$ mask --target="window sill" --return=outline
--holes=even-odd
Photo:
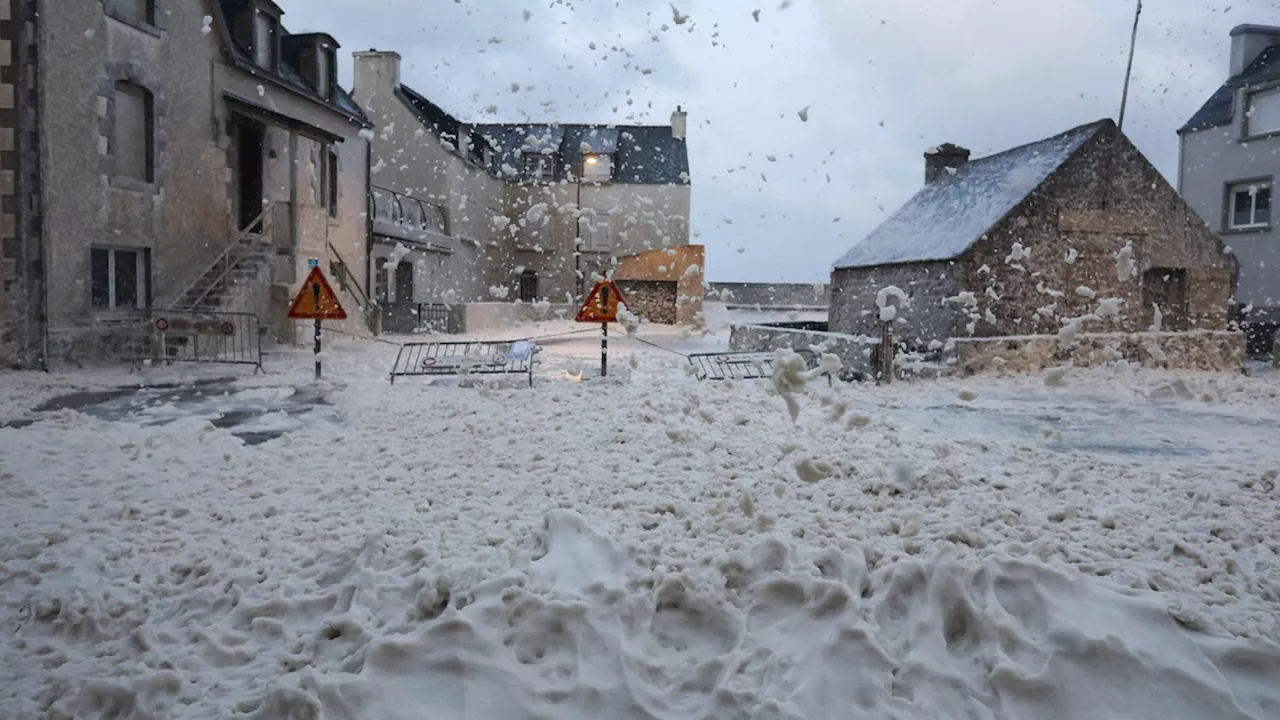
[[[1239,143],[1246,144],[1252,142],[1269,140],[1275,138],[1280,137],[1280,130],[1273,130],[1256,134],[1250,134],[1244,135],[1239,138]]]
[[[109,182],[110,186],[116,189],[137,192],[156,194],[157,188],[155,183],[122,176],[112,176]]]
[[[145,22],[138,22],[115,15],[108,11],[106,14],[107,17],[121,24],[134,29],[158,39],[163,37],[163,30],[156,26]]]
[[[1251,226],[1228,228],[1221,232],[1225,235],[1241,235],[1267,233],[1271,231],[1273,226],[1269,224],[1265,225]]]

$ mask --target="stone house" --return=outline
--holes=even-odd
[[[881,305],[891,305],[896,336],[910,349],[937,350],[953,338],[983,338],[1056,334],[1077,317],[1081,332],[1135,333],[1150,329],[1159,315],[1162,331],[1225,330],[1238,267],[1236,259],[1111,120],[1103,120],[985,158],[970,160],[968,150],[948,143],[925,154],[925,187],[834,264],[829,329],[838,333],[879,336]]]
[[[1280,232],[1272,218],[1273,187],[1280,164],[1280,27],[1241,25],[1231,30],[1231,46],[1226,80],[1179,131],[1179,192],[1239,258],[1241,271],[1236,299],[1252,352],[1260,354],[1272,352],[1273,337],[1280,326]]]
[[[401,58],[396,52],[355,52],[354,96],[374,124],[372,183],[374,187],[374,292],[388,317],[418,314],[420,304],[473,305],[519,301],[572,305],[584,296],[594,274],[611,270],[623,259],[651,251],[666,252],[669,262],[640,260],[627,263],[631,302],[653,308],[673,303],[678,306],[652,314],[651,320],[676,317],[691,320],[701,309],[701,253],[674,250],[689,245],[690,188],[684,112],[675,113],[671,126],[607,126],[528,124],[474,124],[460,120],[401,81]]]
[[[335,78],[337,41],[324,33],[290,34],[282,25],[283,10],[269,0],[109,0],[85,2],[54,0],[1,0],[0,5],[0,173],[3,203],[0,311],[0,366],[44,367],[57,362],[115,358],[147,311],[242,311],[258,314],[267,335],[292,343],[296,328],[283,315],[312,257],[337,270],[348,309],[363,304],[358,283],[366,274],[368,144],[361,135],[369,123]],[[362,330],[361,312],[352,312],[346,330]]]

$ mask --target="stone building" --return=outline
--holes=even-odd
[[[295,328],[283,314],[312,257],[337,270],[348,308],[359,308],[366,269],[368,143],[361,137],[368,120],[335,79],[337,41],[325,34],[289,34],[281,23],[283,10],[269,0],[114,0],[70,2],[62,0],[0,0],[0,196],[4,196],[0,228],[0,366],[41,367],[64,360],[78,362],[115,357],[148,309],[255,312],[275,339],[292,342]],[[353,312],[346,329],[357,332],[363,325],[361,312]]]
[[[1280,27],[1241,24],[1230,31],[1231,45],[1224,82],[1179,131],[1180,146],[1178,187],[1180,193],[1240,259],[1241,273],[1236,298],[1253,353],[1270,353],[1280,320],[1280,231],[1272,217],[1274,179],[1280,166]]]
[[[399,54],[372,50],[355,54],[354,96],[376,126],[373,147],[375,295],[389,315],[418,313],[418,304],[545,303],[574,304],[591,288],[591,275],[613,269],[622,260],[655,250],[669,260],[636,259],[626,264],[634,303],[651,308],[676,303],[649,318],[692,320],[702,307],[701,252],[675,251],[689,245],[690,188],[684,112],[674,113],[671,126],[476,124],[461,121],[402,82]]]
[[[981,159],[969,160],[969,151],[948,143],[925,154],[925,187],[834,265],[829,328],[836,333],[877,336],[881,323],[880,305],[891,305],[896,336],[912,349],[936,349],[952,338],[981,338],[1055,334],[1078,317],[1080,332],[1136,333],[1150,329],[1159,315],[1161,330],[1225,330],[1238,269],[1237,261],[1197,215],[1109,119]]]

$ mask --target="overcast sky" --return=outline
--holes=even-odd
[[[823,281],[833,262],[914,193],[923,182],[923,150],[946,141],[964,145],[979,157],[1118,113],[1134,5],[1131,0],[709,0],[684,0],[673,5],[655,0],[280,0],[289,31],[326,30],[343,45],[343,82],[350,86],[352,50],[397,50],[404,58],[401,80],[464,120],[483,122],[578,122],[666,124],[677,103],[688,111],[695,241],[706,245],[710,281]],[[1230,28],[1243,23],[1280,24],[1280,1],[1268,0],[1147,0],[1144,5],[1125,131],[1172,182],[1177,169],[1177,129],[1226,78]],[[808,106],[807,123],[797,114]]]

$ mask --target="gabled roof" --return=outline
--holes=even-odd
[[[287,53],[282,52],[277,73],[273,74],[259,66],[248,49],[237,41],[231,29],[236,13],[243,4],[245,0],[217,0],[215,5],[221,17],[230,58],[237,68],[248,73],[268,78],[321,104],[328,106],[355,121],[363,127],[373,127],[363,111],[346,90],[335,84],[336,90],[332,99],[325,99],[314,85],[304,77],[299,68],[291,65],[286,57]],[[282,39],[291,35],[284,27],[279,26]]]
[[[476,156],[470,156],[460,147],[453,148],[456,154],[503,179],[511,181],[527,180],[524,159],[525,152],[558,155],[555,180],[570,180],[577,173],[584,153],[613,153],[613,182],[635,184],[690,184],[687,145],[684,139],[673,137],[670,126],[559,124],[520,123],[516,124],[480,124],[472,126],[474,134],[493,150],[493,167],[484,167]],[[465,124],[442,108],[408,86],[400,85],[396,93],[428,128],[456,144],[456,137]]]
[[[1253,62],[1241,73],[1227,80],[1178,132],[1180,133],[1198,130],[1230,124],[1234,117],[1234,97],[1236,89],[1280,79],[1280,45],[1274,45],[1263,50]]]
[[[1103,120],[1069,130],[1056,136],[966,163],[953,172],[944,172],[920,191],[834,264],[835,269],[867,267],[954,259],[962,254],[1044,182],[1091,138],[1105,127],[1114,127],[1112,120]]]

